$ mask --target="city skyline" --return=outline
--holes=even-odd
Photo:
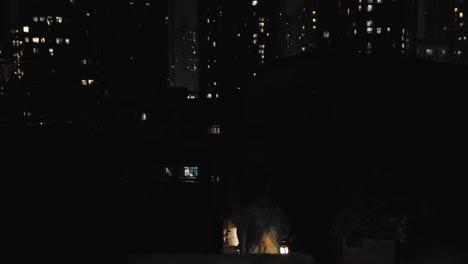
[[[235,240],[240,222],[264,186],[272,186],[269,192],[291,219],[292,230],[277,242],[285,261],[300,256],[307,264],[357,263],[364,259],[385,263],[423,263],[432,258],[440,258],[442,263],[466,263],[465,244],[464,185],[458,176],[463,169],[462,158],[454,148],[464,141],[464,90],[468,64],[467,2],[463,0],[312,0],[308,1],[258,0],[175,0],[167,1],[145,0],[10,0],[0,2],[0,144],[2,152],[0,171],[6,180],[7,197],[22,204],[4,215],[23,225],[14,231],[14,241],[26,241],[23,252],[39,245],[74,257],[85,251],[84,246],[92,246],[95,250],[114,243],[129,255],[129,264],[157,261],[153,256],[211,256],[220,261],[250,260],[255,249],[241,249]],[[94,234],[114,240],[94,239]],[[80,253],[68,253],[67,249],[79,249]]]

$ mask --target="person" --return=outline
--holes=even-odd
[[[266,184],[260,187],[256,195],[256,200],[241,213],[240,222],[238,230],[239,245],[241,254],[279,254],[280,250],[281,242],[289,236],[290,221],[283,209],[274,202],[272,196],[272,182],[267,182]]]

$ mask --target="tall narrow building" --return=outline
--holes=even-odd
[[[174,63],[175,73],[175,81],[174,86],[187,88],[190,97],[194,97],[198,96],[199,79],[198,62],[199,51],[198,44],[198,36],[197,32],[186,24],[178,28],[175,33],[175,59]]]
[[[468,13],[467,2],[463,0],[455,0],[451,2],[451,7],[449,11],[449,25],[447,30],[451,31],[450,32],[450,53],[451,61],[455,63],[459,63],[468,64],[468,34],[467,15]]]
[[[117,122],[136,122],[144,112],[153,105],[160,92],[169,86],[169,12],[168,1],[131,0],[127,1],[108,1],[103,23],[106,27],[102,37],[103,41],[102,45],[103,73],[103,79],[108,95],[111,99],[114,119]]]

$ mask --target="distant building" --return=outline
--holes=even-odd
[[[105,109],[110,109],[109,117],[116,122],[132,123],[139,122],[142,114],[154,105],[155,97],[162,96],[161,91],[168,87],[170,82],[169,73],[169,24],[170,18],[168,1],[131,0],[127,1],[108,1],[103,11],[104,28],[100,31],[103,45],[102,56],[102,78],[111,104]]]
[[[178,87],[187,87],[189,92],[190,93],[195,94],[199,92],[199,65],[198,60],[199,53],[197,32],[185,25],[177,29],[175,36],[175,46],[176,44],[175,59],[171,67],[174,67],[175,73],[175,81],[174,85]]]
[[[214,99],[219,98],[221,94],[233,88],[234,84],[233,78],[238,71],[234,60],[235,52],[233,47],[237,46],[239,50],[244,48],[239,45],[240,33],[237,33],[239,25],[234,20],[240,22],[239,11],[229,1],[215,0],[210,1],[200,1],[199,16],[200,65],[200,88],[201,96],[210,99]]]
[[[468,31],[467,18],[466,18],[468,10],[467,6],[467,2],[463,0],[450,1],[452,5],[449,11],[449,24],[447,28],[450,32],[450,53],[451,61],[455,63],[461,63],[468,64]]]
[[[323,32],[323,38],[330,38],[329,34],[337,34],[335,41],[341,44],[343,48],[357,53],[378,54],[408,54],[413,44],[412,39],[413,34],[411,24],[413,16],[411,1],[401,0],[352,0],[350,1],[337,1],[338,21],[334,21],[340,25],[335,29],[337,32]]]
[[[417,0],[414,5],[416,14],[415,28],[416,34],[416,49],[415,54],[417,58],[440,62],[448,62],[450,57],[449,54],[449,48],[450,30],[448,30],[449,24],[449,13],[450,5],[448,1],[420,0]]]
[[[247,84],[248,80],[256,77],[256,70],[259,66],[273,61],[281,56],[281,24],[279,19],[282,14],[280,1],[242,1],[213,0],[200,2],[200,64],[200,89],[205,96],[212,99],[236,96]]]
[[[294,55],[306,52],[318,46],[319,34],[318,1],[312,1],[305,4],[301,7],[297,8],[293,19],[293,28],[294,32],[292,33],[294,44]]]
[[[15,7],[18,13],[18,18],[11,25],[11,33],[10,37],[12,45],[11,51],[14,63],[14,77],[18,83],[15,99],[24,120],[37,122],[50,121],[62,122],[71,118],[77,111],[77,94],[81,81],[78,73],[79,67],[79,50],[78,41],[85,38],[84,31],[78,30],[80,13],[76,9],[75,2],[65,1],[59,3],[55,1],[18,1]],[[86,79],[86,83],[95,84],[94,76]]]
[[[5,51],[10,56],[14,66],[14,76],[18,83],[15,99],[18,110],[28,123],[41,120],[61,122],[72,119],[78,119],[86,122],[97,119],[112,119],[118,123],[128,118],[137,121],[159,91],[168,86],[169,76],[168,67],[169,63],[168,48],[169,43],[168,14],[168,1],[155,2],[142,0],[117,2],[108,0],[100,1],[83,0],[63,1],[48,0],[44,1],[32,1],[10,1],[2,3],[9,14],[7,23],[3,23],[2,36],[8,39]],[[14,10],[18,15],[11,15]]]

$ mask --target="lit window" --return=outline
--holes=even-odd
[[[258,2],[257,0],[253,0],[252,2],[252,6],[257,6]]]
[[[41,38],[41,41],[39,42],[44,43],[46,42],[45,38]]]
[[[47,19],[47,23],[49,26],[53,24],[53,18],[50,16],[48,16]]]
[[[359,12],[360,11],[362,10],[362,6],[360,4],[358,7]]]
[[[464,13],[462,12],[460,12],[459,15],[460,18],[463,18],[464,17]]]
[[[317,20],[316,18],[313,18],[313,21],[314,23],[318,21]]]
[[[458,7],[455,7],[454,10],[455,13],[458,12]]]
[[[258,33],[254,33],[253,36],[254,39],[256,39],[258,35],[256,34]]]
[[[367,27],[371,27],[373,25],[373,21],[372,20],[368,20],[367,23]]]
[[[372,45],[369,41],[369,43],[367,43],[367,49],[372,49]]]
[[[316,13],[315,9],[314,11],[313,9],[312,14],[315,15]]]
[[[302,48],[303,53],[306,49],[305,47],[302,47]]]
[[[38,22],[39,21],[37,16],[34,16],[33,18],[33,22]]]
[[[88,60],[85,59],[81,60],[81,64],[84,65],[88,64],[87,63],[87,61]]]
[[[371,34],[373,32],[373,28],[371,27],[367,27],[367,33]]]
[[[257,77],[257,73],[253,73],[254,78],[256,75]]]
[[[164,175],[170,177],[174,176],[173,175],[172,169],[168,168],[170,167],[165,167],[164,171]]]
[[[213,85],[216,86],[217,86],[217,82],[214,82]]]
[[[29,37],[25,37],[25,43],[29,43]]]
[[[70,39],[68,38],[66,38],[65,41],[66,44],[70,44]]]
[[[306,27],[305,26],[304,24],[302,27],[302,28],[304,31]]]
[[[141,120],[142,122],[147,121],[147,114],[146,113],[142,113],[141,116]]]
[[[62,23],[63,22],[63,18],[58,16],[56,18],[56,22],[58,23]]]
[[[212,125],[212,126],[208,128],[208,133],[213,135],[217,135],[221,134],[220,131],[220,125]]]
[[[63,39],[61,38],[57,38],[56,41],[57,44],[63,44]]]
[[[241,37],[241,34],[239,33],[238,32],[237,37]]]
[[[212,98],[212,94],[210,93],[208,93],[207,96],[208,99],[211,99]]]
[[[377,3],[382,3],[382,0],[377,0]]]
[[[53,56],[54,56],[54,50],[55,49],[51,48],[49,50],[50,55]]]
[[[39,54],[39,49],[37,48],[33,48],[33,54]]]
[[[150,7],[148,6],[152,5],[148,2],[146,4],[146,6]]]
[[[373,6],[372,5],[368,5],[367,7],[367,11],[370,12],[373,10]]]
[[[198,177],[198,171],[199,171],[198,167],[184,167],[183,176],[184,177]]]
[[[433,54],[433,50],[431,49],[426,49],[426,54],[428,55],[432,55]]]
[[[216,47],[216,42],[211,43],[213,44],[213,47]]]
[[[96,82],[92,79],[89,79],[88,82],[89,85],[92,85]]]
[[[39,18],[40,22],[45,22],[46,20],[46,18],[45,17],[41,17]]]
[[[390,26],[389,28],[388,26],[387,31],[390,32],[391,30]]]
[[[315,30],[317,28],[314,24],[313,29]]]
[[[357,30],[355,28],[354,30],[354,35],[358,34],[357,33]]]
[[[32,42],[35,43],[39,43],[40,41],[41,40],[37,37],[33,37],[35,38],[32,38]]]
[[[379,27],[377,29],[376,27],[377,34],[381,34],[382,29]]]
[[[23,29],[24,34],[25,33],[29,33],[29,26],[24,26]]]
[[[325,38],[329,38],[330,34],[329,31],[324,31],[323,34],[324,39]]]
[[[83,86],[87,86],[88,84],[87,80],[81,80],[81,85]]]

